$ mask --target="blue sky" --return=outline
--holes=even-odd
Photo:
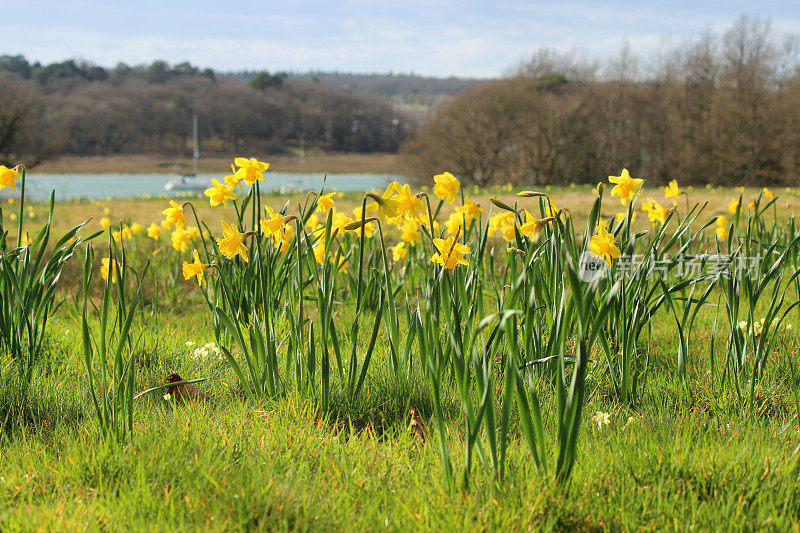
[[[769,18],[777,32],[800,32],[800,2],[776,1],[641,2],[625,1],[599,2],[584,1],[554,2],[501,1],[497,2],[414,0],[391,2],[354,0],[282,2],[230,0],[226,2],[150,0],[0,0],[4,24],[0,45],[0,53],[22,53],[30,59],[48,62],[76,57],[110,67],[122,60],[132,65],[162,59],[174,63],[186,60],[200,66],[223,70],[336,70],[352,72],[413,72],[425,75],[495,77],[543,47],[600,58],[617,53],[626,42],[635,53],[650,54],[700,33],[705,29],[722,30],[732,25],[741,14]]]

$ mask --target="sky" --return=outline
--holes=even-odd
[[[303,72],[311,70],[369,73],[399,72],[435,76],[497,77],[543,47],[599,59],[617,54],[625,44],[634,52],[646,55],[700,34],[706,29],[723,32],[742,15],[769,19],[776,32],[800,33],[800,1],[683,1],[647,2],[621,1],[601,2],[499,1],[495,2],[420,0],[396,2],[350,0],[326,1],[273,1],[67,0],[0,0],[5,29],[0,37],[0,54],[21,54],[44,63],[75,58],[110,67],[120,62],[143,64],[160,58],[171,63],[186,62],[220,71],[262,70]]]

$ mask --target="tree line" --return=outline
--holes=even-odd
[[[797,184],[800,167],[800,72],[798,35],[778,35],[765,20],[742,18],[730,29],[721,33],[705,32],[701,37],[644,61],[624,48],[618,57],[602,63],[544,50],[519,65],[504,79],[468,89],[431,115],[424,126],[401,148],[412,174],[424,179],[448,169],[469,183],[484,184],[509,182],[534,185],[596,182],[625,168],[658,184],[674,178],[689,182],[744,185]]]
[[[147,153],[183,156],[191,154],[191,117],[198,115],[200,144],[203,154],[253,153],[272,154],[313,148],[344,152],[395,152],[414,125],[412,121],[378,98],[345,93],[320,84],[287,78],[283,73],[258,72],[247,78],[222,74],[185,63],[171,65],[163,61],[154,61],[151,65],[131,66],[121,63],[110,69],[74,60],[48,64],[30,63],[22,56],[0,55],[0,162],[11,163],[22,161],[32,164],[57,154],[96,155]]]

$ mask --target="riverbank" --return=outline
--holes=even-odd
[[[34,168],[36,173],[90,174],[95,173],[138,173],[191,172],[192,158],[157,155],[140,154],[138,155],[86,156],[66,155],[46,161]],[[281,172],[304,173],[368,173],[394,175],[402,175],[402,168],[399,157],[395,154],[342,154],[310,154],[304,157],[289,155],[264,156],[256,153],[260,159],[270,162],[272,170]],[[231,157],[204,157],[198,161],[198,173],[222,174],[230,171]]]

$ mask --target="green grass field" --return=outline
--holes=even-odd
[[[473,456],[469,485],[462,484],[459,472],[465,456],[465,405],[452,369],[444,369],[440,402],[434,400],[423,356],[414,343],[410,354],[412,369],[400,380],[391,366],[389,327],[380,327],[361,393],[347,394],[347,376],[331,372],[330,398],[324,407],[317,389],[299,391],[287,382],[281,395],[249,395],[227,358],[212,349],[205,357],[194,352],[207,343],[227,343],[235,358],[243,356],[231,337],[216,338],[210,311],[194,282],[182,280],[180,261],[190,258],[172,251],[166,236],[158,243],[136,235],[126,246],[134,261],[158,263],[143,283],[144,298],[132,326],[136,392],[159,386],[172,371],[196,382],[208,399],[184,403],[158,389],[133,401],[133,432],[124,440],[103,439],[92,403],[84,354],[79,289],[83,251],[66,266],[57,297],[64,302],[53,314],[27,391],[20,390],[11,354],[3,354],[0,393],[0,529],[7,531],[52,530],[253,530],[627,530],[784,530],[800,528],[800,431],[794,367],[798,362],[799,309],[788,312],[784,326],[774,332],[772,352],[746,403],[720,375],[730,328],[724,319],[722,290],[715,290],[699,314],[692,327],[685,369],[679,368],[677,321],[664,305],[649,321],[647,362],[640,371],[636,401],[619,401],[600,345],[591,350],[574,469],[566,484],[554,483],[552,472],[537,472],[514,406],[510,417],[504,479],[499,480],[486,456],[495,428],[485,425],[478,439],[484,455]],[[105,208],[125,223],[159,222],[166,200],[57,203],[53,232],[59,233],[91,215],[93,231]],[[549,190],[554,203],[572,214],[576,228],[584,228],[596,196],[588,186]],[[536,382],[548,455],[556,451],[557,397],[546,376]],[[729,200],[743,193],[743,205],[759,191],[707,190],[688,192],[691,202],[709,200],[703,220],[726,213]],[[335,283],[337,303],[331,312],[344,340],[355,315],[351,304],[355,293],[342,278]],[[778,228],[788,228],[787,218],[800,203],[796,192],[787,191],[764,216],[778,219]],[[214,232],[233,209],[211,208],[198,198],[198,215]],[[368,349],[374,312],[368,311],[355,342],[359,363]],[[490,197],[535,203],[506,192],[479,191],[474,197],[489,214]],[[281,304],[276,315],[275,336],[288,339],[291,316]],[[451,483],[443,470],[439,427],[443,428],[449,457],[457,472]],[[412,406],[424,420],[426,443],[409,429]],[[340,210],[349,214],[362,198],[351,193],[336,201]],[[489,401],[504,405],[503,380],[489,387]],[[601,216],[612,217],[620,204],[606,194]],[[421,307],[425,298],[408,284],[408,306]],[[483,300],[488,315],[497,303],[487,283]],[[289,368],[285,344],[279,344],[277,367]],[[47,206],[36,204],[33,226],[45,220]],[[263,202],[278,209],[288,198],[265,195]],[[107,235],[97,239],[98,258],[107,256]],[[309,300],[308,321],[320,322],[322,317]],[[646,213],[639,213],[636,227],[649,228]],[[663,192],[653,189],[641,195],[662,199]],[[757,305],[757,317],[767,312],[769,301]],[[491,241],[497,255],[510,245]],[[99,287],[93,293],[96,304],[103,300]],[[411,328],[401,313],[400,330]],[[790,263],[784,283],[798,267]],[[471,389],[472,400],[480,400],[479,390]]]

